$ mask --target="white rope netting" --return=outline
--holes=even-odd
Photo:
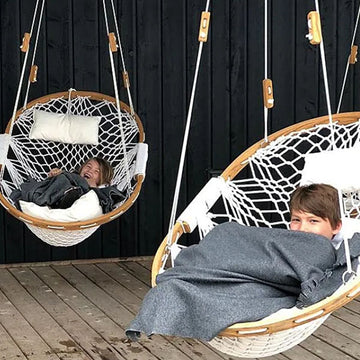
[[[1,189],[4,196],[10,201],[9,196],[12,191],[20,186],[29,176],[38,181],[45,179],[50,169],[57,167],[67,171],[73,171],[77,169],[88,159],[95,156],[104,157],[114,167],[114,177],[112,183],[124,189],[124,194],[127,199],[133,190],[134,183],[128,189],[126,178],[126,172],[132,172],[135,165],[139,135],[139,129],[133,115],[125,111],[121,111],[121,119],[118,118],[118,112],[116,106],[108,100],[98,101],[86,96],[76,96],[71,100],[70,111],[72,115],[93,116],[101,116],[99,127],[99,145],[68,144],[44,140],[32,140],[28,138],[33,122],[33,109],[57,113],[66,113],[69,105],[66,97],[54,98],[45,103],[39,103],[27,109],[19,116],[14,125],[10,143],[9,153],[5,161],[5,173],[1,183]],[[124,166],[125,159],[123,153],[120,132],[120,120],[122,124],[126,149],[126,154],[129,168]]]
[[[86,228],[79,230],[68,230],[64,231],[58,230],[53,229],[43,228],[25,223],[25,224],[30,230],[32,232],[39,238],[46,243],[52,246],[58,246],[65,247],[70,245],[72,246],[77,244],[81,242],[93,234],[100,226],[97,226]]]
[[[132,203],[136,197],[132,196],[138,184],[137,171],[139,156],[139,149],[143,136],[141,123],[137,121],[135,114],[131,114],[125,105],[121,110],[120,115],[116,104],[108,99],[104,99],[100,96],[84,95],[77,94],[70,99],[65,92],[63,96],[50,96],[47,102],[38,101],[22,112],[13,124],[11,135],[3,136],[4,143],[3,156],[2,178],[0,183],[1,193],[11,206],[15,206],[9,197],[13,190],[17,188],[30,177],[38,181],[45,179],[51,168],[60,168],[66,171],[76,171],[89,158],[97,156],[106,159],[114,169],[114,176],[112,182],[124,195],[124,199],[115,206],[120,212],[109,215],[109,221],[118,216],[127,209],[119,209],[122,205],[126,206],[128,199]],[[33,115],[34,109],[54,113],[100,117],[98,140],[98,145],[73,144],[44,140],[29,139],[29,133],[33,124]],[[103,221],[94,222],[90,221],[73,229],[66,229],[61,225],[37,226],[36,221],[20,217],[33,233],[48,244],[56,246],[72,246],[87,238],[96,230]],[[1,203],[8,211],[8,205]]]
[[[218,350],[233,356],[240,356],[245,358],[264,357],[270,356],[287,350],[300,343],[313,333],[326,319],[328,315],[293,328],[269,334],[245,337],[216,337],[209,342],[210,345]]]
[[[175,217],[187,139],[187,127],[185,133],[168,233],[154,259],[152,281],[156,284],[156,274],[163,271],[168,264],[172,264],[182,245],[178,244],[179,237],[185,232],[191,232],[198,226],[199,241],[217,224],[227,221],[235,221],[246,226],[269,227],[287,227],[289,212],[288,206],[291,194],[299,186],[306,155],[337,149],[351,148],[359,144],[359,120],[346,125],[333,122],[324,47],[320,31],[319,38],[322,68],[328,114],[328,125],[312,125],[306,129],[289,133],[268,143],[268,109],[264,103],[264,145],[251,155],[244,156],[241,164],[234,162],[227,168],[219,179],[217,188],[207,184],[179,217],[175,226]],[[256,335],[248,337],[243,334],[234,337],[218,336],[209,343],[219,350],[232,356],[251,357],[264,357],[282,352],[301,342],[315,331],[329,315],[332,310],[328,308],[328,314],[303,324],[287,328],[279,328],[264,335]],[[339,192],[339,198],[343,204],[343,219],[360,218],[359,196],[360,186],[359,190]],[[268,55],[267,41],[268,23],[268,2],[265,0],[265,48],[265,79],[267,79],[268,67],[267,59]],[[317,24],[308,21],[309,30],[321,29],[320,18]],[[320,14],[318,0],[315,0],[316,13]],[[237,178],[233,179],[235,168],[239,169]],[[177,225],[181,227],[175,235],[172,233]],[[192,105],[188,112],[188,119],[191,118]],[[194,83],[196,83],[197,72],[195,72]],[[313,33],[307,36],[311,40]],[[346,245],[348,239],[343,238]],[[348,176],[346,170],[343,176]],[[243,170],[245,164],[249,165]],[[358,282],[358,276],[354,276]]]
[[[37,223],[35,218],[23,217],[15,212],[15,216],[26,223],[33,232],[44,241],[56,245],[63,242],[57,238],[68,238],[65,246],[76,244],[95,230],[81,230],[81,227],[97,227],[102,223],[113,219],[125,211],[135,200],[139,192],[144,175],[147,156],[147,147],[142,146],[143,136],[142,126],[134,110],[121,42],[114,1],[110,0],[112,15],[112,23],[116,30],[117,38],[111,36],[109,20],[107,14],[107,1],[103,0],[103,8],[107,34],[109,38],[108,50],[115,96],[114,100],[105,96],[100,98],[77,93],[77,97],[72,95],[73,88],[69,90],[68,96],[60,96],[49,95],[44,103],[44,98],[39,99],[35,105],[28,106],[27,102],[31,83],[36,81],[37,66],[35,66],[36,53],[46,0],[37,0],[34,11],[30,33],[25,33],[21,50],[25,53],[12,118],[5,135],[0,136],[0,177],[1,203],[11,214],[15,208],[13,203],[9,197],[13,190],[17,188],[30,177],[39,181],[45,179],[51,168],[59,168],[66,171],[75,171],[88,159],[97,156],[105,159],[114,167],[114,175],[112,183],[123,193],[124,199],[116,206],[117,214],[114,209],[109,216],[98,217],[96,222],[69,226],[62,234],[54,229],[64,229],[64,225]],[[41,140],[30,140],[29,135],[33,122],[34,109],[54,113],[88,116],[101,116],[101,121],[99,127],[99,145],[87,145],[71,144]],[[120,101],[114,55],[119,48],[124,78],[124,85],[126,89],[130,106],[124,106]],[[30,48],[33,50],[30,75],[28,79],[24,99],[23,111],[17,111],[27,68]],[[35,229],[37,224],[43,229]]]
[[[309,128],[293,132],[279,137],[259,149],[246,159],[247,167],[241,170],[236,178],[232,180],[221,177],[211,180],[179,217],[179,221],[188,224],[192,231],[197,225],[200,240],[217,224],[227,221],[235,221],[246,226],[281,227],[286,228],[289,220],[289,210],[288,205],[291,194],[300,183],[306,155],[314,153],[318,153],[329,150],[333,150],[333,139],[337,149],[353,148],[359,145],[359,129],[360,123],[357,119],[353,122],[345,125],[339,123],[314,125]],[[262,335],[229,337],[223,336],[214,338],[209,344],[219,350],[232,356],[249,357],[263,357],[282,352],[301,342],[313,333],[330,314],[291,328]],[[360,190],[342,192],[344,206],[345,218],[359,218],[360,210]],[[290,313],[289,318],[295,317],[297,313]],[[167,256],[163,256],[163,270]],[[180,246],[176,240],[172,247]]]
[[[251,226],[286,227],[289,219],[288,205],[291,194],[299,184],[301,179],[301,172],[304,166],[304,160],[307,154],[320,152],[332,149],[332,140],[330,134],[333,130],[336,148],[341,149],[350,148],[359,144],[359,131],[360,121],[349,124],[343,125],[337,123],[333,125],[317,125],[311,128],[295,132],[278,138],[259,150],[247,160],[250,173],[246,179],[235,179],[231,181],[224,181],[225,185],[221,187],[222,206],[218,202],[207,214],[213,225],[225,221],[235,221],[241,224]],[[345,217],[352,217],[359,212],[359,191],[344,193]],[[198,222],[202,236],[209,232],[209,227],[201,230],[201,225],[204,221]],[[199,218],[206,214],[200,214]]]

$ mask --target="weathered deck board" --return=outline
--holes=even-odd
[[[308,360],[318,360],[322,359],[310,351],[301,346],[296,346],[292,348],[283,353],[284,354],[286,355],[286,359],[299,360],[297,359]]]
[[[114,334],[110,328],[110,333],[121,338],[121,341],[125,341],[124,330],[133,318],[134,314],[130,313],[128,310],[98,286],[91,283],[89,279],[85,276],[73,266],[60,266],[56,268],[59,273],[72,283],[74,287],[86,297],[107,316],[120,326],[119,330]],[[159,358],[168,359],[175,359],[173,350],[167,346],[167,343],[159,338],[156,344],[151,340],[143,342],[144,346],[144,358],[146,358],[145,354],[150,356],[152,354],[147,354],[146,348],[156,353]],[[139,343],[132,343],[127,345],[131,353],[133,346],[137,348],[141,346]],[[137,352],[135,352],[135,358],[138,358]]]
[[[44,359],[83,360],[114,360],[118,359],[137,360],[205,360],[230,360],[235,358],[215,350],[207,344],[196,340],[155,335],[150,340],[143,336],[139,343],[129,343],[126,339],[124,331],[137,312],[145,295],[149,288],[150,280],[151,258],[142,259],[82,261],[71,263],[57,263],[25,264],[0,267],[0,360],[40,360]],[[354,360],[360,358],[360,302],[355,300],[336,312],[311,336],[301,344],[283,353],[268,357],[263,360]]]
[[[118,354],[112,346],[102,339],[102,337],[77,314],[67,303],[72,297],[68,298],[60,293],[56,294],[29,269],[10,269],[15,276],[23,285],[26,289],[54,319],[57,323],[65,329],[76,343],[87,352],[90,358],[102,360],[106,356],[112,359],[125,359],[119,354]]]
[[[77,268],[84,274],[106,291],[108,295],[119,301],[132,312],[131,317],[132,319],[140,307],[144,288],[145,287],[140,281],[135,288],[134,293],[125,288],[125,292],[123,286],[103,271],[91,265],[78,265]],[[181,350],[193,359],[203,359],[204,355],[206,359],[216,359],[221,360],[222,358],[214,353],[214,352],[199,342],[193,341],[191,344],[183,339],[173,338],[166,340],[162,340],[162,337],[157,337],[157,340],[152,351],[156,351],[156,356],[164,356],[164,358],[169,359],[173,357],[170,346],[165,344],[167,342],[171,343],[175,348],[181,347]],[[162,352],[158,354],[158,348],[162,342],[168,349],[169,354]],[[114,273],[119,266],[115,264],[106,264],[108,268],[112,269],[111,273]],[[134,283],[135,278],[132,282],[128,282],[125,284]],[[148,343],[154,344],[154,340]],[[113,314],[115,317],[117,314]]]
[[[51,352],[51,348],[47,345],[41,337],[40,338],[33,328],[26,320],[23,316],[2,292],[0,293],[1,322],[9,334],[28,359],[60,359],[57,355]]]
[[[81,360],[89,358],[76,344],[64,330],[25,289],[11,274],[11,273],[3,269],[0,269],[0,280],[2,290],[11,303],[18,309],[19,309],[26,320],[33,328],[37,333],[41,335],[50,348],[62,359],[77,359]]]
[[[111,344],[111,347],[107,346],[107,351],[113,352],[112,347],[125,359],[133,360],[137,359],[136,353],[143,349],[136,343],[134,347],[129,346],[122,335],[123,330],[103,309],[107,307],[114,307],[114,312],[118,313],[122,317],[124,322],[130,321],[131,318],[126,316],[122,310],[122,306],[114,301],[110,302],[107,298],[103,297],[102,291],[95,284],[89,284],[86,278],[76,277],[77,270],[70,266],[64,266],[60,268],[69,276],[65,280],[62,274],[49,267],[43,268],[35,268],[34,270],[41,279],[70,306],[72,310],[94,330],[106,344]],[[144,359],[149,360],[155,359],[144,351]],[[79,292],[76,285],[81,282],[81,286],[85,291]],[[102,356],[110,356],[110,353],[105,355],[104,350],[100,350]],[[89,299],[88,297],[89,293],[94,292]],[[71,275],[71,271],[75,272],[75,276]]]
[[[3,326],[0,325],[0,359],[3,360],[15,360],[13,359],[22,360],[26,360],[26,358],[13,340],[3,327]]]

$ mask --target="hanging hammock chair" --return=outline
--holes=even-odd
[[[170,242],[165,238],[156,253],[152,268],[152,284],[156,286],[156,276],[168,266],[167,261],[171,252],[173,259],[181,248],[180,242],[182,234],[191,232],[198,227],[201,240],[218,222],[233,221],[246,225],[273,227],[284,227],[287,221],[289,196],[300,183],[304,160],[307,154],[332,149],[329,137],[331,130],[327,115],[291,126],[269,136],[269,144],[265,146],[262,140],[249,148],[231,163],[218,178],[212,178],[178,218],[172,232],[172,238]],[[268,356],[284,351],[301,342],[320,326],[329,314],[353,299],[360,293],[360,278],[358,275],[330,297],[314,305],[301,310],[295,308],[281,315],[254,322],[231,325],[209,343],[218,349],[231,355],[251,358]],[[334,131],[336,142],[341,149],[351,148],[360,141],[360,111],[334,115]],[[359,205],[356,201],[359,192],[354,192],[352,206],[347,206],[347,215],[355,212],[359,213]],[[246,179],[236,179],[236,176],[250,168],[252,176]],[[349,203],[351,198],[347,197]]]
[[[27,103],[30,84],[36,81],[37,68],[34,61],[45,0],[43,0],[40,8],[38,0],[34,13],[33,24],[29,34],[25,34],[22,49],[25,53],[25,58],[13,114],[4,134],[0,135],[0,202],[7,211],[21,221],[38,237],[50,245],[59,246],[69,246],[74,245],[87,238],[101,225],[118,217],[131,207],[139,194],[145,175],[147,156],[147,146],[144,142],[144,133],[142,124],[132,105],[127,72],[123,61],[123,77],[129,100],[129,106],[120,101],[117,87],[113,53],[121,49],[120,38],[116,23],[117,37],[109,31],[105,2],[103,2],[107,30],[109,37],[109,54],[113,76],[115,97],[93,92],[70,90],[66,92],[50,94]],[[30,177],[38,181],[45,179],[51,168],[58,168],[68,171],[75,171],[87,160],[94,157],[100,157],[106,159],[114,169],[114,176],[111,183],[124,195],[124,199],[117,203],[112,211],[86,220],[62,221],[40,218],[18,210],[10,197],[11,192],[16,189]],[[17,111],[29,50],[29,43],[37,15],[40,17],[35,41],[34,52],[24,104],[21,109]],[[78,127],[78,133],[66,132],[67,127],[53,129],[51,123],[58,116],[63,117],[59,124],[70,121]],[[46,115],[40,119],[45,121],[36,123],[38,114]],[[64,140],[55,138],[62,132]],[[35,125],[39,135],[34,137]],[[111,0],[114,18],[116,20],[113,3]],[[46,122],[48,116],[50,124]]]
[[[342,151],[356,151],[355,160],[360,152],[360,111],[327,115],[302,122],[283,129],[264,138],[246,150],[229,165],[220,176],[211,179],[174,222],[173,218],[175,213],[187,138],[186,131],[168,234],[162,242],[156,253],[152,267],[152,285],[156,287],[156,276],[167,268],[173,266],[174,259],[184,246],[180,244],[182,235],[192,232],[197,226],[200,240],[215,226],[226,221],[234,221],[243,225],[263,227],[287,227],[290,195],[304,179],[303,168],[309,153],[336,154]],[[284,351],[298,344],[314,332],[326,319],[331,313],[356,297],[360,291],[360,276],[352,269],[347,267],[352,276],[331,296],[311,306],[301,309],[294,308],[281,311],[261,320],[252,322],[233,324],[218,334],[209,344],[221,351],[230,355],[251,358],[270,356]],[[339,199],[344,202],[341,206],[343,213],[343,228],[347,228],[344,238],[345,246],[354,231],[360,232],[359,222],[352,220],[360,218],[359,193],[360,189],[359,176],[354,166],[349,167],[350,160],[343,159],[339,169],[342,178],[351,179],[354,184],[339,194]],[[264,94],[264,109],[271,108],[273,104],[271,83],[267,82]],[[323,70],[326,79],[326,66]],[[318,3],[315,1],[318,15]]]

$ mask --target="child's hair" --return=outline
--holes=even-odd
[[[333,229],[337,227],[341,219],[338,194],[337,190],[333,186],[325,184],[310,184],[312,185],[300,186],[291,195],[289,207],[290,207],[290,215],[294,211],[300,211],[314,214],[315,215],[324,219],[328,219]]]
[[[104,159],[100,157],[92,157],[94,158],[90,158],[83,164],[82,164],[79,170],[80,174],[82,170],[85,165],[92,160],[96,161],[99,165],[100,171],[100,176],[99,185],[107,184],[108,186],[111,182],[114,174],[114,171],[111,165]]]

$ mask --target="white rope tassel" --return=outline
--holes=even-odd
[[[68,118],[70,114],[71,116],[71,94],[74,90],[76,93],[76,89],[72,88],[71,87],[68,91],[67,109],[67,113],[66,114]]]
[[[352,268],[350,253],[349,244],[348,240],[349,241],[348,237],[344,237],[343,242],[344,240],[345,253],[346,259],[347,269],[342,276],[343,283],[345,284],[351,277],[351,275],[356,275]]]
[[[339,100],[337,109],[337,113],[341,112],[340,111],[341,106],[347,78],[350,62],[351,53],[348,58],[348,59],[345,70],[342,86],[341,92]],[[354,44],[357,31],[359,22],[360,14],[360,5],[359,3],[359,7],[355,25],[354,29],[353,34],[352,40],[350,48],[352,48]]]
[[[345,255],[346,259],[347,269],[342,276],[343,282],[344,283],[345,283],[350,279],[346,279],[346,276],[349,275],[355,274],[355,273],[352,268],[350,252],[349,245],[349,237],[347,233],[346,234],[345,232],[343,241],[344,243],[345,251]],[[341,190],[338,189],[338,196],[340,211],[342,218],[342,223],[345,224],[345,211],[343,202],[342,198],[342,194]]]
[[[203,46],[203,42],[199,42],[199,46],[198,51],[195,71],[192,89],[187,117],[185,130],[180,159],[175,190],[169,224],[167,239],[167,243],[170,244],[172,239],[173,227],[175,223],[175,220],[177,208],[180,189],[186,151],[189,133],[192,115],[195,94],[197,83],[198,76]],[[207,0],[206,7],[206,12],[208,11],[209,7],[210,0]]]
[[[329,92],[329,88],[327,70],[325,54],[324,45],[323,39],[321,39],[320,46],[320,50],[322,66],[324,82],[325,91],[327,108],[328,112],[329,119],[329,123],[331,127],[331,137],[332,149],[335,149],[335,145],[334,130],[332,113],[331,108],[331,104]],[[316,10],[320,15],[318,0],[315,0],[315,4]]]

